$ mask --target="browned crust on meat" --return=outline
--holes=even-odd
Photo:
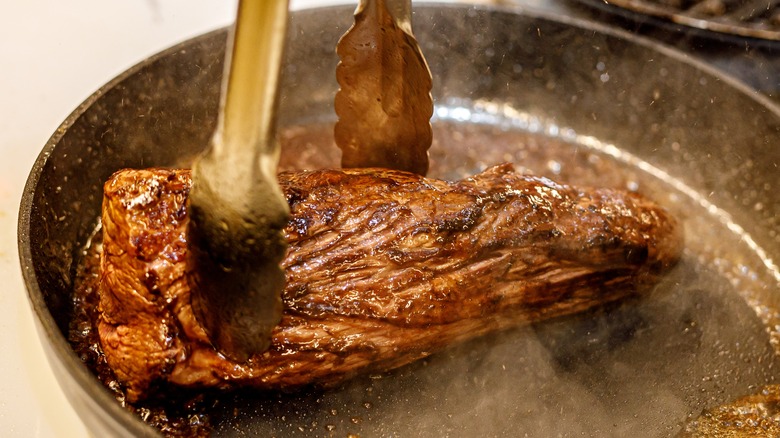
[[[687,423],[678,438],[694,438],[698,437],[711,438],[747,438],[776,437],[780,436],[780,415],[780,385],[774,385],[764,386],[756,393],[740,397],[723,405],[717,406],[706,410],[698,417]]]
[[[606,189],[585,190],[515,173],[511,165],[501,165],[463,181],[451,182],[431,179],[404,172],[379,169],[325,170],[280,174],[279,179],[293,214],[285,231],[290,246],[283,264],[287,277],[283,319],[273,333],[272,349],[242,365],[229,361],[212,349],[190,309],[186,259],[186,201],[190,183],[188,170],[120,170],[106,183],[103,214],[104,244],[101,267],[99,332],[106,358],[128,390],[130,400],[146,396],[157,380],[192,387],[246,385],[270,389],[289,388],[308,384],[331,385],[362,371],[392,369],[437,351],[449,345],[504,328],[586,310],[642,289],[678,260],[683,240],[676,222],[655,204],[636,194]]]

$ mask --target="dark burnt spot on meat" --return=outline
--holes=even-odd
[[[618,247],[621,243],[620,239],[613,235],[601,233],[593,235],[585,242],[588,248],[599,249],[604,252],[612,250]]]
[[[494,202],[501,203],[506,202],[507,198],[507,194],[505,191],[501,191],[492,194],[492,199]],[[482,200],[480,197],[480,201]]]
[[[160,291],[158,287],[159,277],[156,271],[152,269],[147,269],[143,277],[143,283],[150,292],[155,295],[159,295]]]
[[[290,209],[294,209],[299,203],[306,199],[307,193],[297,187],[287,186],[284,191],[285,197]]]
[[[626,263],[633,265],[641,265],[647,261],[649,254],[648,246],[629,245],[623,250]]]
[[[311,218],[304,216],[297,216],[291,218],[288,223],[288,232],[291,232],[301,236],[308,234],[309,227],[311,222]]]
[[[467,232],[473,228],[481,216],[483,211],[481,203],[475,202],[474,204],[470,204],[454,213],[445,215],[439,218],[433,222],[434,228],[437,233],[456,232]]]
[[[187,218],[188,209],[188,205],[183,198],[187,195],[181,194],[177,200],[178,201],[172,210],[173,212],[173,217],[176,222],[181,222]]]
[[[333,207],[330,207],[323,210],[322,209],[321,215],[321,219],[324,224],[327,225],[331,224],[333,222],[337,215],[339,210],[338,209]]]

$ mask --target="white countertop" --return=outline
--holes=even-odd
[[[19,201],[29,171],[40,150],[58,126],[77,105],[114,76],[150,55],[183,40],[232,22],[236,0],[146,0],[124,1],[78,0],[27,0],[23,1],[4,1],[0,21],[0,57],[3,66],[0,75],[0,230],[0,275],[4,284],[0,297],[0,422],[0,435],[6,437],[79,437],[89,435],[61,391],[50,370],[34,328],[33,315],[27,300],[19,267],[16,235]],[[293,7],[340,2],[332,0],[292,0]]]

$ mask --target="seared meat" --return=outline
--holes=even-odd
[[[697,418],[686,425],[679,435],[680,438],[708,437],[728,438],[749,437],[776,437],[780,436],[780,386],[776,385],[769,385],[764,387],[757,393],[741,397],[729,403],[706,410]]]
[[[190,185],[188,170],[123,170],[106,182],[103,212],[104,245],[101,262],[99,335],[108,362],[126,387],[131,401],[148,395],[159,381],[191,387],[249,386],[281,390],[307,384],[331,385],[359,372],[393,369],[451,345],[504,328],[585,310],[644,289],[679,258],[682,241],[677,223],[656,205],[636,194],[604,189],[583,190],[515,173],[511,165],[501,165],[459,182],[445,182],[404,172],[379,169],[326,170],[279,174],[279,180],[291,208],[291,218],[285,231],[290,246],[283,264],[286,274],[283,319],[274,331],[271,349],[243,364],[231,362],[216,352],[192,314],[186,259],[187,196]]]

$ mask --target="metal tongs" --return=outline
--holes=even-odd
[[[212,343],[221,353],[236,361],[245,361],[269,348],[271,332],[281,318],[281,293],[286,278],[279,265],[287,249],[282,231],[290,213],[276,178],[279,150],[275,132],[277,96],[289,5],[287,0],[241,0],[227,53],[219,121],[209,149],[194,165],[190,198],[190,225],[189,229],[193,310]],[[343,150],[342,165],[346,167],[387,167],[425,174],[428,168],[427,152],[432,140],[430,120],[432,113],[431,74],[411,30],[411,0],[361,0],[355,14],[355,25],[340,39],[337,50],[342,60],[337,69],[337,78],[341,86],[334,103],[340,119],[335,129],[336,142]]]
[[[209,148],[193,167],[193,184],[190,195],[190,226],[189,230],[193,311],[214,345],[226,357],[242,362],[270,347],[270,333],[281,319],[281,293],[286,278],[279,264],[287,249],[282,231],[289,215],[288,206],[278,184],[276,176],[280,150],[275,131],[277,96],[287,26],[288,0],[241,0],[238,5],[237,18],[228,43],[218,124]]]
[[[361,0],[355,12],[355,23],[342,37],[337,46],[340,62],[335,73],[340,87],[335,99],[335,109],[339,119],[335,127],[335,141],[342,151],[342,167],[383,167],[404,170],[425,175],[428,169],[428,151],[432,142],[432,130],[430,122],[433,110],[431,73],[412,31],[411,16],[411,0]]]

